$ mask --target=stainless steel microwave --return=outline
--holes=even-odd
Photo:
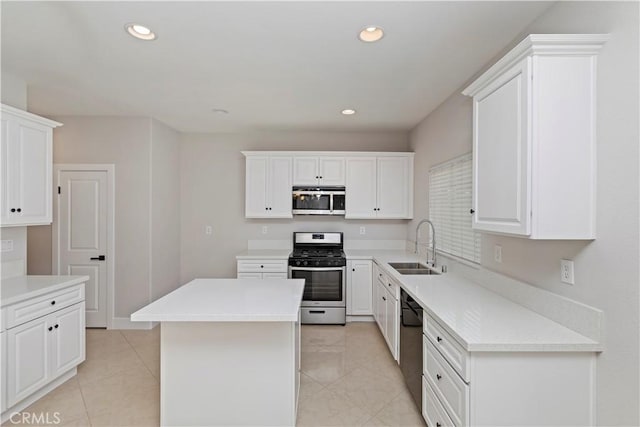
[[[324,187],[293,187],[292,213],[298,215],[345,215],[345,187],[326,186]]]

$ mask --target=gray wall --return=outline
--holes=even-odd
[[[310,230],[343,231],[346,239],[405,239],[406,220],[388,221],[375,221],[345,220],[341,218],[304,218],[296,217],[292,220],[261,220],[244,218],[245,188],[245,162],[241,151],[248,150],[399,151],[408,151],[408,136],[405,132],[374,133],[289,132],[274,133],[214,135],[210,134],[184,134],[181,141],[181,213],[182,283],[197,277],[236,277],[235,255],[246,249],[248,240],[270,239],[291,240],[293,231]],[[213,233],[210,237],[204,234],[205,225],[212,225]],[[366,236],[359,235],[359,226],[366,226]],[[262,225],[268,226],[268,234],[262,234]]]
[[[638,241],[639,232],[638,119],[639,115],[638,52],[638,3],[560,2],[553,6],[530,25],[505,51],[509,49],[529,33],[611,33],[611,39],[604,47],[598,59],[597,129],[598,133],[597,239],[591,242],[573,241],[538,241],[487,234],[482,235],[482,264],[487,268],[603,310],[606,321],[606,349],[597,359],[597,425],[638,425],[640,421],[638,410],[639,394],[639,263],[640,255]],[[416,212],[427,212],[427,174],[430,166],[464,153],[471,151],[471,100],[456,92],[412,131],[410,146],[416,153]],[[559,281],[560,258],[574,259],[575,263],[575,286],[570,286]],[[493,248],[496,243],[502,246],[503,261],[500,265],[493,261]],[[408,238],[413,239],[413,223],[407,229]]]
[[[54,118],[65,125],[54,130],[54,163],[111,163],[115,165],[115,309],[115,318],[128,318],[132,312],[179,286],[180,257],[179,180],[179,141],[177,133],[160,122],[147,118],[61,116]],[[51,274],[51,226],[28,227],[28,274]]]
[[[180,283],[180,182],[180,155],[179,134],[175,131],[157,120],[152,120],[151,132],[151,206],[149,215],[151,220],[151,300],[157,299],[178,287]]]

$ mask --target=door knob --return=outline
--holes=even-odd
[[[104,255],[100,255],[97,257],[91,257],[90,260],[93,260],[102,261],[106,260],[106,256]]]

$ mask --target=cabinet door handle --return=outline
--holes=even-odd
[[[470,209],[470,214],[474,214],[475,212],[475,210],[474,209]]]
[[[309,313],[314,314],[323,314],[327,311],[323,310],[310,310]]]
[[[440,374],[436,374],[436,376],[437,380],[441,380],[442,376]]]
[[[264,265],[261,265],[260,268],[264,268]]]
[[[17,212],[21,212],[21,208],[19,208],[18,207]]]
[[[354,273],[356,271],[354,267],[352,270]]]
[[[383,296],[382,298],[385,302],[386,301],[386,297]]]
[[[97,257],[91,257],[90,260],[104,261],[106,258],[106,256],[104,255],[100,255]]]
[[[13,208],[10,210],[12,213],[17,211],[16,210],[15,208],[14,208]]]
[[[54,328],[50,326],[49,328],[48,326],[48,331],[52,331],[53,329]]]
[[[57,324],[53,327],[56,329],[59,328],[59,324]]]
[[[437,337],[437,342],[441,342],[442,340],[442,338],[438,336]]]
[[[442,427],[441,424],[442,423],[437,422],[436,425],[436,427]]]
[[[56,303],[56,302],[54,299],[52,302],[51,300],[51,305],[55,305]]]

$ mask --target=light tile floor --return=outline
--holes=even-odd
[[[297,425],[302,426],[425,426],[424,422],[405,385],[397,363],[393,360],[375,323],[351,323],[346,326],[318,326],[304,325],[302,329],[302,372]],[[159,421],[160,326],[150,331],[122,331],[87,329],[87,359],[78,369],[78,374],[25,410],[34,414],[60,412],[61,426],[158,426]]]

